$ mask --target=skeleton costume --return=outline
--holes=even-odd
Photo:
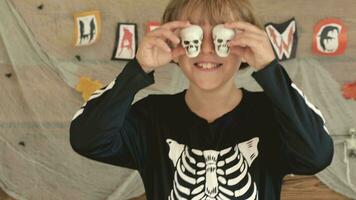
[[[210,123],[192,112],[187,105],[184,98],[186,91],[171,95],[150,95],[133,104],[133,98],[138,91],[154,83],[154,71],[146,74],[135,59],[128,63],[119,76],[104,88],[97,90],[74,116],[70,128],[70,141],[73,149],[81,155],[94,160],[128,168],[137,169],[142,177],[148,200],[227,200],[231,199],[256,200],[273,200],[280,199],[282,180],[286,174],[314,174],[329,166],[333,156],[333,142],[325,125],[325,121],[320,111],[306,98],[302,92],[290,79],[283,67],[276,59],[263,69],[253,72],[252,76],[263,88],[265,92],[254,92],[241,88],[243,94],[241,102],[232,110]]]

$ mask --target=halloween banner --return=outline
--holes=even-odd
[[[343,95],[345,99],[352,99],[356,101],[356,81],[349,83],[345,83],[343,86]]]
[[[135,56],[137,48],[137,37],[138,39],[137,32],[137,25],[133,23],[118,23],[117,29],[116,36],[114,51],[112,56],[112,60],[132,60]]]
[[[160,22],[150,21],[152,22],[148,22],[146,28],[147,26],[146,33],[149,32],[153,31],[154,30],[160,26]]]
[[[328,18],[320,21],[314,28],[313,45],[312,44],[313,53],[318,55],[333,56],[340,55],[344,53],[346,49],[347,45],[347,29],[342,20],[334,18]]]
[[[288,21],[281,24],[272,23],[268,23],[265,25],[265,29],[267,33],[275,53],[277,58],[281,61],[295,58],[297,49],[298,42],[297,29],[296,22],[294,18],[293,18],[289,20]]]
[[[85,46],[90,45],[94,43],[99,39],[101,31],[101,27],[100,12],[98,11],[86,11],[88,12],[83,12],[75,13],[74,16],[74,40],[74,46]]]

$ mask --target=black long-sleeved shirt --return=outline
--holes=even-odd
[[[148,200],[199,199],[258,199],[270,200],[279,199],[283,177],[288,173],[310,175],[318,172],[330,165],[333,155],[333,143],[325,125],[325,121],[320,111],[305,97],[301,91],[290,79],[283,67],[275,60],[262,69],[251,74],[265,91],[253,92],[242,88],[243,94],[241,102],[232,110],[210,123],[191,111],[184,100],[186,90],[172,95],[150,95],[133,104],[133,98],[138,91],[154,83],[154,72],[146,74],[135,59],[128,63],[118,77],[107,86],[95,92],[88,101],[74,116],[70,128],[70,143],[76,152],[88,158],[114,165],[137,169],[142,177]]]

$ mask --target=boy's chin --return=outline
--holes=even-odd
[[[222,83],[220,83],[216,81],[195,81],[194,83],[195,89],[198,89],[204,91],[213,91],[217,90],[222,87]]]

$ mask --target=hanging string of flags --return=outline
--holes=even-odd
[[[347,28],[341,19],[333,18],[327,18],[322,20],[321,20],[315,25],[314,30],[312,47],[312,51],[315,55],[330,56],[336,56],[341,55],[345,52],[347,45]],[[265,24],[265,30],[269,38],[277,58],[281,61],[292,59],[296,57],[298,42],[298,35],[297,24],[294,17],[282,23],[274,23],[270,22]],[[75,47],[92,45],[99,40],[101,31],[100,11],[87,11],[74,14],[74,45]],[[116,32],[115,45],[111,60],[130,60],[134,58],[138,42],[138,34],[137,25],[134,23],[118,23]],[[160,26],[160,22],[152,21],[146,23],[146,32],[152,31]]]
[[[137,33],[137,25],[133,23],[118,23],[116,35],[114,51],[112,56],[112,60],[130,60],[134,58],[136,53],[137,47],[137,42],[138,38]]]
[[[85,11],[87,12],[82,12],[74,13],[74,37],[73,42],[75,47],[82,46],[87,46],[93,44],[99,40],[101,32],[101,28],[100,11]]]
[[[313,46],[313,52],[318,55],[333,56],[341,55],[345,52],[347,45],[347,29],[342,20],[334,18],[328,18],[322,20],[316,25],[314,29]]]
[[[296,57],[297,48],[298,42],[298,38],[296,22],[294,18],[291,19],[281,24],[271,23],[267,23],[265,26],[265,30],[269,38],[275,53],[276,57],[281,61],[292,59]]]
[[[312,43],[312,54],[319,56],[338,56],[344,54],[347,47],[347,28],[342,20],[337,18],[327,18],[319,21],[314,27]],[[281,61],[289,60],[296,57],[298,45],[298,32],[297,23],[294,17],[282,23],[266,23],[264,27],[271,43],[276,56]],[[101,33],[101,26],[100,11],[94,10],[96,11],[89,11],[74,13],[74,24],[73,47],[88,46],[94,44],[99,40]],[[137,24],[133,23],[118,23],[117,25],[115,43],[112,55],[111,60],[122,60],[126,61],[134,59],[135,57],[138,46],[138,35]],[[160,26],[160,22],[154,21],[150,21],[146,23],[146,33],[152,31]],[[348,95],[350,90],[353,90],[354,86],[350,89],[349,84],[344,89]],[[81,61],[80,55],[76,55],[77,60]]]

